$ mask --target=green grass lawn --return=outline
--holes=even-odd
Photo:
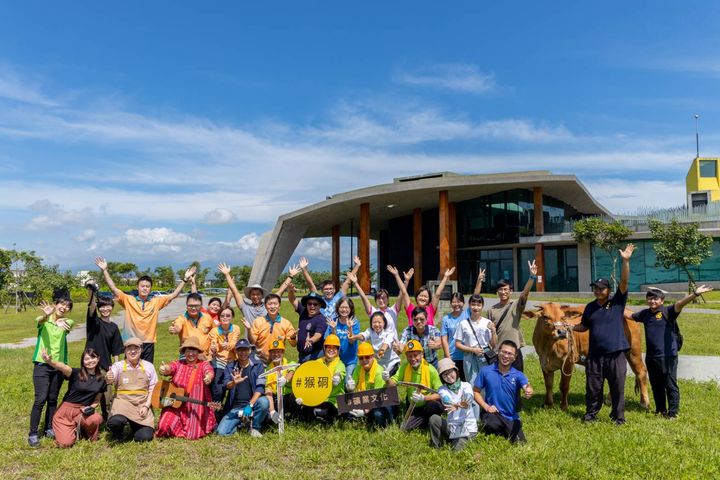
[[[681,382],[681,418],[676,421],[663,420],[641,410],[630,379],[626,386],[627,424],[617,428],[608,420],[609,408],[604,406],[598,424],[584,426],[579,420],[584,412],[584,375],[576,372],[571,385],[570,408],[568,412],[542,408],[544,389],[537,359],[526,359],[527,373],[537,393],[526,403],[523,415],[528,444],[514,447],[502,439],[480,436],[464,451],[456,454],[447,449],[436,451],[427,446],[428,434],[421,432],[403,433],[395,426],[383,431],[371,433],[358,424],[340,422],[331,428],[288,423],[285,436],[281,438],[271,426],[261,440],[244,435],[222,438],[213,435],[197,441],[161,440],[142,445],[109,443],[103,435],[98,443],[81,442],[70,450],[55,449],[51,441],[43,439],[41,448],[32,451],[27,445],[26,440],[33,395],[31,349],[0,350],[0,360],[4,367],[0,380],[0,421],[5,431],[0,438],[0,469],[6,478],[95,478],[108,475],[127,478],[343,478],[347,479],[394,478],[497,478],[510,475],[522,478],[716,478],[720,473],[720,444],[717,439],[720,421],[715,413],[720,403],[720,391],[715,383]],[[712,320],[685,314],[680,320],[684,321],[688,354],[694,344],[704,344],[707,333],[702,325]],[[178,340],[160,327],[155,364],[177,358]],[[70,363],[77,366],[83,343],[70,344]],[[32,324],[18,330],[19,338],[34,335]],[[526,338],[531,338],[533,321],[523,321]],[[706,349],[712,343],[719,344],[717,335],[707,339]],[[288,358],[296,357],[296,352],[290,348]],[[83,307],[77,306],[75,312],[84,314]]]

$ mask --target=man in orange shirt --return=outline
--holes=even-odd
[[[211,316],[201,312],[202,306],[202,298],[200,294],[196,293],[191,293],[187,296],[186,303],[186,312],[175,319],[169,327],[169,334],[178,335],[180,340],[180,345],[182,345],[188,337],[196,337],[199,342],[201,351],[205,356],[206,361],[209,357],[210,343],[210,332],[214,326],[214,322]]]
[[[195,273],[196,267],[192,266],[186,270],[185,274],[179,285],[169,296],[151,296],[152,278],[148,276],[142,276],[138,279],[137,286],[138,294],[134,296],[127,294],[116,287],[107,270],[107,261],[101,257],[96,257],[95,262],[102,272],[106,283],[125,311],[125,322],[123,334],[123,338],[138,337],[142,342],[142,348],[141,359],[152,363],[154,359],[154,348],[156,341],[157,323],[160,310],[166,306],[179,295],[190,276]]]
[[[251,325],[247,319],[243,320],[249,336],[249,341],[255,345],[257,355],[263,363],[267,365],[269,361],[269,346],[273,340],[281,340],[289,342],[294,347],[297,342],[295,327],[286,319],[281,317],[279,313],[281,299],[279,295],[271,293],[265,297],[264,303],[268,313],[264,316],[257,317]]]

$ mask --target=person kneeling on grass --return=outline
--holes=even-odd
[[[472,386],[466,382],[462,382],[459,377],[459,371],[454,361],[450,358],[444,358],[439,361],[438,369],[443,385],[439,390],[440,396],[447,415],[447,420],[436,414],[430,417],[429,424],[431,439],[431,446],[439,449],[447,438],[451,444],[454,450],[462,450],[468,441],[474,438],[478,434],[477,422],[472,408],[473,398]]]
[[[354,370],[352,377],[347,380],[346,385],[346,390],[359,392],[376,389],[384,388],[386,383],[383,377],[384,369],[374,357],[375,353],[373,347],[370,343],[366,342],[359,345],[358,350],[358,356],[360,367]],[[352,416],[358,417],[367,416],[368,426],[375,426],[383,428],[387,426],[392,422],[393,414],[390,407],[380,407],[369,410],[353,410],[350,412]]]
[[[345,393],[345,385],[346,369],[339,357],[340,340],[336,335],[330,334],[325,338],[324,345],[324,357],[318,360],[324,363],[328,368],[332,376],[332,389],[328,400],[315,407],[301,407],[300,417],[306,421],[317,420],[327,424],[332,424],[335,420],[338,414],[337,403],[337,396]],[[297,398],[296,403],[302,406],[303,403],[302,398]]]
[[[275,424],[279,424],[280,415],[276,410],[275,399],[277,394],[278,388],[282,388],[283,401],[283,405],[290,409],[296,403],[291,401],[291,383],[294,373],[294,369],[290,368],[283,371],[279,376],[276,372],[268,374],[266,378],[265,396],[268,401],[270,418]],[[269,356],[270,362],[266,370],[267,371],[279,366],[288,365],[288,360],[284,358],[285,348],[283,340],[276,339],[272,341],[269,348]]]
[[[56,412],[52,420],[52,426],[55,433],[55,443],[61,447],[71,447],[78,438],[86,438],[92,441],[97,440],[102,419],[101,415],[95,412],[107,387],[105,378],[99,366],[99,355],[93,348],[86,348],[81,356],[81,368],[72,368],[64,363],[53,360],[46,350],[42,350],[42,357],[45,363],[59,372],[69,380],[69,386],[62,403]]]
[[[180,348],[180,353],[184,359],[173,361],[167,365],[163,363],[159,370],[161,374],[172,378],[173,385],[185,389],[185,395],[193,399],[206,402],[211,401],[210,385],[214,378],[214,370],[209,362],[198,360],[202,349],[200,341],[197,337],[191,336],[185,340]],[[209,406],[190,402],[183,402],[177,409],[170,405],[162,409],[157,429],[157,437],[175,437],[193,440],[201,438],[212,432],[217,425],[214,413]]]
[[[678,416],[680,400],[680,394],[677,381],[677,375],[678,353],[681,347],[677,319],[685,305],[702,294],[714,289],[702,285],[670,307],[664,306],[665,291],[655,288],[649,288],[645,298],[649,308],[633,314],[631,319],[644,324],[647,351],[645,358],[646,365],[656,407],[656,414],[672,419]]]
[[[397,385],[397,381],[417,383],[435,390],[439,389],[442,385],[437,370],[423,358],[423,348],[419,341],[409,340],[404,348],[407,360],[391,378],[385,373],[383,378],[387,377],[387,385],[392,386]],[[442,415],[443,409],[440,401],[440,396],[436,393],[424,394],[413,387],[406,387],[406,410],[411,402],[415,405],[412,412],[403,425],[403,430],[408,431],[420,427],[427,427],[429,419],[432,415]]]
[[[107,427],[110,431],[114,440],[124,440],[124,429],[127,424],[132,429],[134,441],[139,442],[151,441],[154,436],[154,416],[151,406],[152,394],[158,379],[156,371],[152,363],[141,359],[143,343],[139,338],[134,337],[125,341],[125,360],[114,363],[106,375],[106,380],[109,385],[115,386],[115,396],[111,406],[110,415],[107,422]]]
[[[522,428],[522,423],[518,414],[519,390],[523,390],[526,398],[531,398],[533,390],[526,376],[512,366],[517,356],[518,347],[512,340],[506,340],[500,344],[497,363],[483,368],[477,376],[474,385],[474,398],[482,410],[480,418],[484,433],[503,436],[513,442],[525,442],[525,438]],[[484,395],[480,393],[484,389]]]
[[[257,378],[264,372],[264,366],[260,361],[251,359],[251,345],[247,339],[239,339],[235,346],[237,361],[229,363],[223,373],[221,378],[227,390],[227,397],[223,411],[223,416],[217,428],[218,436],[228,436],[234,434],[242,422],[242,428],[249,430],[251,437],[262,437],[261,428],[268,414],[269,407],[267,398],[264,396],[266,383],[266,378]]]

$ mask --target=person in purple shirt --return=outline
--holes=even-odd
[[[621,279],[616,292],[612,299],[609,295],[610,285],[608,279],[600,278],[591,284],[596,300],[586,305],[581,322],[573,327],[574,331],[589,331],[589,350],[586,362],[586,412],[583,418],[584,422],[594,422],[603,402],[603,384],[607,378],[612,402],[610,417],[618,425],[625,424],[624,407],[624,391],[627,368],[625,352],[631,348],[624,332],[624,311],[626,306],[630,271],[630,259],[635,247],[630,243],[620,253],[622,261]]]
[[[677,326],[677,319],[684,306],[699,296],[714,289],[703,285],[696,288],[693,293],[686,296],[671,306],[664,306],[665,292],[657,288],[649,288],[646,296],[646,300],[649,307],[633,314],[631,319],[644,324],[646,343],[646,354],[645,361],[656,407],[656,414],[669,418],[677,418],[680,400],[680,394],[677,379],[678,352],[681,346],[678,342],[679,338],[679,330]]]
[[[299,319],[297,331],[297,347],[299,355],[298,361],[301,363],[321,357],[323,353],[323,336],[327,327],[326,320],[320,310],[326,306],[324,298],[316,292],[312,292],[304,296],[299,302],[296,297],[294,285],[290,284],[288,291],[288,298],[299,315]]]

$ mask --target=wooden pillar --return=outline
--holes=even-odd
[[[332,225],[332,261],[331,259],[332,267],[332,280],[337,289],[340,285],[340,225]]]
[[[361,261],[361,266],[358,272],[358,285],[366,292],[370,292],[370,218],[369,203],[364,203],[360,205],[360,225],[358,239],[358,255]]]
[[[422,211],[419,207],[413,210],[413,247],[414,289],[414,293],[423,285],[422,258]]]
[[[535,246],[535,260],[538,270],[536,282],[536,292],[545,292],[545,285],[546,281],[544,273],[545,270],[544,245],[538,242]]]
[[[533,187],[534,213],[534,231],[536,236],[540,236],[544,235],[543,203],[543,191],[542,187]]]
[[[439,259],[440,267],[439,276],[443,276],[447,269],[451,267],[450,260],[450,219],[448,195],[448,190],[439,191]]]
[[[451,266],[455,266],[456,268],[455,272],[451,278],[453,280],[458,280],[458,275],[457,248],[456,203],[451,201],[449,204],[449,218],[450,222],[449,229],[450,262]]]

